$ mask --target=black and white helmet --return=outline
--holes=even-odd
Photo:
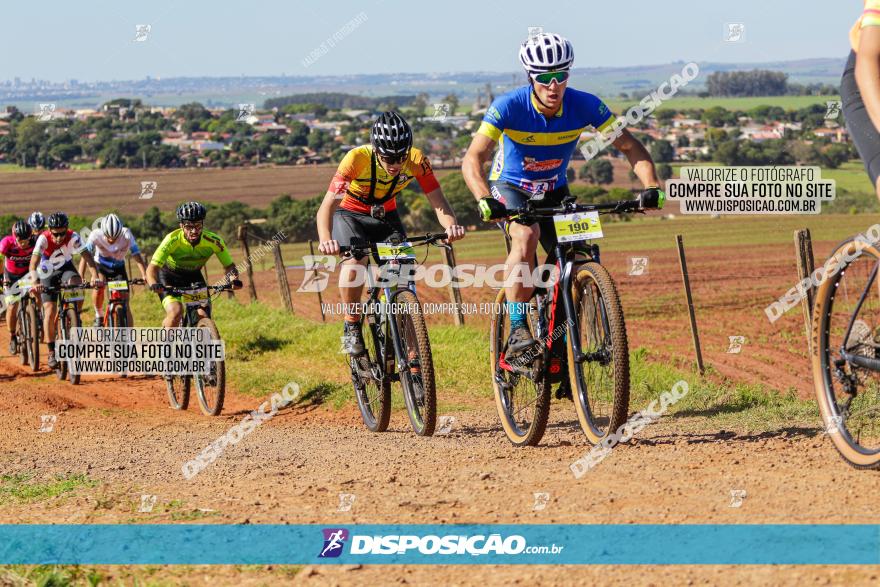
[[[573,63],[574,55],[573,48],[570,42],[559,34],[542,33],[531,37],[521,44],[519,55],[520,61],[528,73],[539,73],[566,70],[570,69]]]
[[[101,230],[106,238],[113,240],[117,239],[121,234],[123,226],[122,222],[118,216],[111,213],[104,217],[101,222]]]
[[[43,230],[45,227],[45,219],[42,213],[36,211],[31,214],[28,220],[28,223],[32,228],[35,232]]]
[[[413,138],[411,129],[407,122],[396,112],[390,111],[381,114],[375,122],[371,130],[370,139],[375,153],[384,157],[398,157],[407,154],[412,146]]]
[[[32,227],[25,221],[23,219],[19,219],[14,223],[13,227],[13,231],[14,236],[21,240],[30,239],[33,233]]]
[[[177,209],[176,213],[178,221],[183,222],[187,221],[192,222],[201,221],[205,219],[207,212],[206,208],[202,204],[192,201],[181,204]]]

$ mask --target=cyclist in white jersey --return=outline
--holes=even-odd
[[[125,227],[117,215],[109,214],[102,219],[100,228],[90,233],[86,245],[89,252],[93,254],[98,272],[105,277],[105,281],[127,281],[128,277],[125,264],[126,255],[130,254],[137,265],[142,278],[146,279],[146,264],[137,244],[134,236],[129,228]],[[93,298],[95,314],[95,326],[101,326],[103,322],[103,305],[105,288],[101,287],[95,291]],[[134,326],[133,318],[129,306],[128,311],[128,326]],[[80,261],[80,274],[84,268],[84,260]]]

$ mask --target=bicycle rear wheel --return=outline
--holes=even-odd
[[[401,366],[400,377],[410,422],[415,433],[421,436],[432,436],[436,425],[436,389],[432,355],[428,333],[419,301],[413,291],[401,290],[394,298],[396,311],[391,313],[396,321],[402,349],[407,363]]]
[[[568,353],[569,374],[574,385],[573,393],[580,426],[590,443],[598,444],[609,434],[625,423],[627,417],[630,391],[628,345],[623,312],[613,280],[605,268],[594,262],[587,262],[580,267],[572,284],[572,294],[580,338],[581,351],[589,358],[578,364],[573,355],[573,342],[569,336]]]
[[[225,395],[225,360],[211,361],[210,369],[208,374],[197,374],[192,377],[194,382],[201,409],[205,415],[216,416],[221,413]],[[196,327],[205,329],[209,332],[211,340],[220,341],[221,337],[214,321],[210,318],[204,317],[197,322]]]
[[[840,269],[833,275],[826,275],[815,294],[811,338],[814,387],[824,428],[841,457],[857,469],[880,469],[880,292],[877,287],[880,282],[880,250],[868,245],[860,253],[852,238],[839,246],[832,255],[840,260]]]
[[[358,357],[349,356],[351,375],[357,401],[365,425],[371,432],[384,432],[389,425],[391,410],[391,380],[386,368],[390,362],[390,354],[387,324],[371,324],[367,317],[361,316],[361,326],[366,352]]]
[[[184,375],[172,375],[164,378],[170,406],[176,410],[186,410],[188,406],[190,396],[191,380],[190,376]]]
[[[544,349],[528,364],[513,371],[503,368],[510,365],[505,357],[507,340],[509,333],[509,322],[505,312],[495,311],[492,316],[490,327],[490,370],[492,377],[495,401],[503,429],[510,442],[516,446],[534,446],[539,443],[545,431],[550,409],[550,391],[549,372],[546,366]],[[536,332],[537,312],[535,305],[531,303],[528,316],[532,327],[532,332]],[[503,288],[496,297],[496,308],[506,309],[506,295]]]
[[[81,326],[80,316],[75,307],[71,307],[67,309],[67,321],[66,319],[67,329],[65,338],[70,338],[72,329]],[[66,363],[66,369],[69,380],[73,385],[79,385],[81,376],[79,373],[74,373],[69,364]]]

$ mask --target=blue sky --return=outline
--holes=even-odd
[[[747,62],[845,56],[848,50],[847,32],[861,11],[862,1],[770,0],[689,0],[596,2],[591,0],[512,1],[350,0],[320,2],[247,0],[241,2],[196,0],[151,0],[130,5],[121,0],[55,1],[3,3],[0,79],[101,80],[204,75],[293,75],[461,71],[511,71],[517,69],[516,50],[530,25],[566,35],[574,42],[577,66],[622,66],[683,61]],[[302,63],[320,44],[362,13],[364,20],[308,67]],[[744,43],[724,43],[725,23],[744,23]],[[151,31],[145,42],[134,42],[136,24],[151,24]]]

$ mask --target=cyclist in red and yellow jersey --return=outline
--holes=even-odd
[[[419,184],[451,242],[464,237],[464,228],[460,226],[434,175],[429,161],[419,149],[412,147],[412,132],[406,121],[396,112],[385,112],[378,117],[371,130],[371,144],[350,150],[341,162],[317,214],[317,226],[321,253],[330,255],[339,253],[340,245],[350,246],[353,240],[360,244],[382,242],[394,234],[405,240],[405,231],[396,210],[396,196],[415,179]],[[360,300],[363,286],[356,278],[357,264],[366,265],[366,257],[356,257],[343,261],[340,273],[340,295],[346,307],[344,333],[348,339],[356,341],[350,347],[351,354],[358,355],[365,351],[357,315],[350,312]]]
[[[841,81],[841,93],[842,107],[848,131],[861,157],[879,198],[880,194],[880,118],[880,0],[865,0],[862,14],[850,31],[851,50]]]

